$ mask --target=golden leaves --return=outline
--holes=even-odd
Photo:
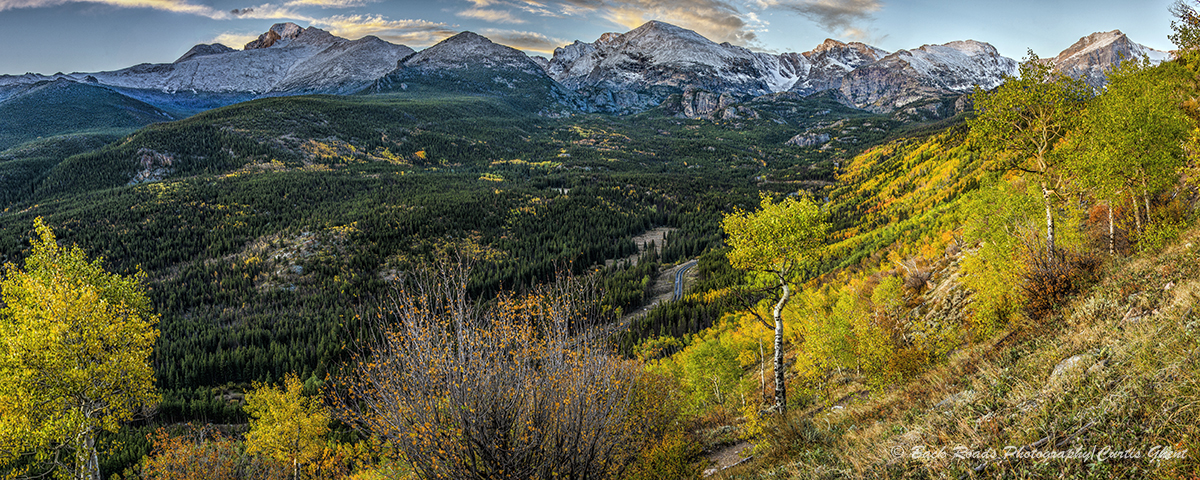
[[[157,319],[142,288],[143,273],[127,277],[104,272],[100,260],[90,261],[79,247],[59,247],[52,230],[39,217],[35,222],[37,237],[23,270],[11,264],[6,265],[4,279],[1,283],[4,309],[0,311],[0,376],[0,409],[0,446],[12,445],[19,450],[36,449],[37,460],[49,460],[60,448],[76,451],[75,470],[94,468],[92,440],[97,429],[114,431],[143,407],[157,402],[149,358],[159,333],[155,326]],[[2,447],[0,461],[5,453],[16,452]]]

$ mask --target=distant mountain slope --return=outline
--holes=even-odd
[[[577,42],[556,50],[547,70],[554,79],[584,96],[598,110],[614,111],[662,102],[668,94],[691,89],[700,89],[744,99],[788,91],[807,96],[829,90],[840,90],[847,105],[883,114],[913,102],[968,92],[976,84],[989,88],[998,85],[1004,75],[1015,72],[1015,62],[999,54],[994,47],[985,43],[970,41],[925,46],[911,51],[904,50],[892,54],[869,45],[828,40],[809,52],[771,55],[727,44],[718,44],[692,31],[653,20],[625,34],[606,34],[594,43]]]
[[[513,105],[526,110],[538,111],[548,108],[552,110],[575,106],[571,93],[548,75],[537,62],[519,50],[496,44],[484,37],[471,32],[462,32],[407,58],[393,71],[374,83],[364,93],[405,93],[419,95],[435,93],[476,94],[501,97]]]
[[[93,131],[131,131],[151,123],[174,120],[172,116],[158,108],[103,87],[64,79],[42,81],[26,87],[19,92],[0,103],[0,151],[37,138],[73,133]]]
[[[347,93],[361,89],[395,67],[397,61],[413,53],[412,49],[370,37],[352,41],[337,37],[315,27],[301,28],[291,22],[273,25],[268,32],[241,51],[211,46],[197,46],[173,64],[143,64],[121,70],[91,74],[99,83],[125,89],[176,92],[247,93],[260,95],[298,93]]]

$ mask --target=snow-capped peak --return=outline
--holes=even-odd
[[[1113,43],[1128,38],[1119,30],[1113,30],[1108,32],[1095,32],[1082,38],[1059,54],[1056,58],[1056,62],[1069,61],[1074,58],[1080,57],[1113,44]]]
[[[543,68],[521,51],[495,43],[485,37],[469,31],[465,31],[446,39],[406,59],[400,68],[435,69],[461,69],[477,66],[514,68],[529,73],[541,73]]]
[[[1170,54],[1135,43],[1118,29],[1106,32],[1098,32],[1085,36],[1051,60],[1056,69],[1073,77],[1081,79],[1094,87],[1099,87],[1106,82],[1108,71],[1125,60],[1147,57],[1155,64],[1169,59]]]

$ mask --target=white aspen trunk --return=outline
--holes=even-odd
[[[90,432],[85,434],[81,452],[76,453],[82,457],[83,463],[82,467],[78,473],[78,477],[82,480],[100,480],[100,474],[98,462],[98,456],[95,449],[95,432]]]
[[[1147,194],[1143,194],[1143,199],[1145,207],[1146,221],[1147,226],[1149,226],[1151,220],[1150,213],[1150,206]]]
[[[758,340],[758,344],[760,352],[760,400],[766,398],[767,392],[765,384],[765,354],[761,336]]]
[[[1115,232],[1113,216],[1113,211],[1111,201],[1108,205],[1108,236],[1109,250],[1110,256],[1115,256]]]
[[[1135,195],[1131,191],[1131,198],[1134,209],[1134,215],[1136,227],[1138,232],[1140,233],[1143,231],[1143,227],[1139,211],[1138,203]]]
[[[782,311],[790,297],[790,291],[785,279],[780,274],[780,281],[782,288],[782,296],[773,309],[773,315],[775,323],[775,336],[774,340],[775,354],[774,362],[775,370],[775,406],[778,412],[782,415],[786,413],[786,397],[785,374],[783,346],[783,332]]]
[[[1048,258],[1053,261],[1055,250],[1055,230],[1051,199],[1051,192],[1047,187],[1044,179],[1041,183],[1046,216],[1046,224],[1047,230],[1046,237]]]

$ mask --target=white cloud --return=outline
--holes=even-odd
[[[380,0],[290,0],[284,5],[289,6],[312,6],[324,8],[341,8],[360,7],[371,3],[375,3]]]
[[[833,32],[840,32],[848,36],[860,38],[866,35],[865,31],[858,25],[862,22],[869,20],[873,14],[881,9],[883,5],[880,0],[781,0],[774,3],[776,7],[797,13],[811,20],[827,30]]]
[[[534,32],[512,30],[484,29],[480,33],[496,43],[504,45],[521,50],[543,53],[552,53],[554,49],[571,42]]]
[[[229,14],[236,18],[253,19],[287,19],[310,22],[314,19],[284,7],[268,4],[262,5],[231,10]]]
[[[427,46],[459,33],[453,26],[443,23],[409,19],[391,20],[379,15],[339,15],[312,20],[312,24],[323,27],[333,34],[344,38],[357,39],[370,34],[392,42],[412,46]]]
[[[525,23],[524,20],[515,16],[510,12],[505,10],[501,10],[478,8],[467,9],[456,14],[461,17],[472,18],[490,22],[505,23],[512,23],[516,24]]]
[[[228,32],[220,34],[207,43],[219,43],[232,48],[239,49],[243,48],[243,46],[257,39],[259,35],[257,34],[244,34]]]

